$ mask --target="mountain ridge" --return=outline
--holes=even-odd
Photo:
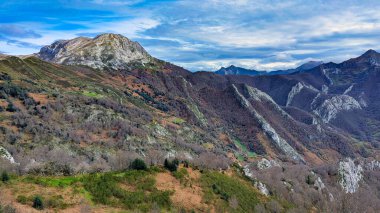
[[[214,73],[224,75],[248,75],[252,76],[269,75],[273,75],[290,74],[295,72],[299,72],[308,70],[323,64],[323,62],[321,61],[309,61],[295,68],[291,69],[284,70],[266,71],[259,71],[251,69],[248,69],[231,65],[228,67],[223,67],[216,71],[214,71]]]

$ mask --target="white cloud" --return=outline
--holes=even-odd
[[[6,42],[7,41],[0,41],[0,49],[4,54],[19,55],[26,55],[34,52],[35,50],[34,48],[26,47],[21,47],[18,45]]]
[[[43,29],[50,26],[38,26],[41,27],[38,31],[42,36],[38,38],[19,38],[18,41],[25,42],[38,46],[48,45],[55,41],[59,39],[71,39],[77,37],[77,34],[82,34],[86,33],[91,34],[91,33],[110,32],[115,33],[122,34],[132,39],[140,37],[139,33],[143,31],[157,26],[159,22],[153,19],[145,18],[138,18],[134,19],[116,22],[106,23],[100,22],[96,22],[80,23],[86,25],[87,29],[83,30],[59,31],[52,31],[48,29]],[[39,51],[31,48],[24,48],[24,53],[29,54]],[[13,54],[17,54],[13,52],[14,48],[10,49],[4,49],[4,50]],[[19,50],[23,49],[20,45],[17,49]]]

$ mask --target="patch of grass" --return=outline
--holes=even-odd
[[[77,176],[73,176],[55,177],[44,177],[32,176],[28,176],[24,178],[23,177],[22,181],[36,184],[44,186],[55,187],[66,187],[70,186],[79,181],[80,181],[81,177]]]
[[[218,203],[220,207],[224,209],[228,212],[253,212],[256,205],[262,202],[263,196],[250,184],[236,178],[225,175],[218,172],[212,171],[207,171],[202,174],[201,179],[201,183],[204,189],[204,200],[208,203]],[[238,204],[236,208],[231,208],[228,203],[232,198],[237,200],[237,204]]]
[[[169,209],[171,205],[170,195],[173,193],[169,191],[160,191],[155,186],[155,179],[152,177],[151,172],[142,170],[131,170],[121,174],[117,173],[93,174],[89,175],[83,179],[84,188],[89,192],[93,202],[129,209],[137,209],[144,212],[150,211],[154,205],[158,205],[159,208]],[[134,190],[126,190],[120,187],[121,183],[127,184],[133,186]]]
[[[175,124],[180,125],[186,122],[184,119],[176,117],[177,118],[174,118],[172,122]]]
[[[88,97],[96,98],[100,98],[104,96],[100,94],[95,92],[89,91],[83,91],[83,95],[84,95]]]
[[[246,146],[242,144],[240,140],[239,139],[235,139],[233,140],[235,145],[243,152],[247,154],[247,156],[251,158],[256,157],[256,153],[252,152],[253,151],[248,150]]]

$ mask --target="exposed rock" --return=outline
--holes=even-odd
[[[322,67],[322,72],[329,82],[329,85],[333,85],[333,81],[328,74],[328,72],[332,71],[329,69],[323,69]]]
[[[254,109],[250,103],[238,90],[234,84],[232,86],[233,90],[236,95],[236,97],[242,106],[247,109],[260,125],[262,130],[266,133],[273,143],[286,155],[297,161],[305,162],[302,156],[292,147],[287,143],[287,141],[280,137],[272,126]]]
[[[372,161],[366,163],[365,165],[365,169],[372,171],[376,170],[380,170],[380,162],[376,160],[372,160]]]
[[[287,102],[286,101],[286,106],[290,106],[291,103],[293,99],[297,94],[301,92],[301,91],[304,87],[302,83],[298,82],[300,83],[298,83],[294,86],[292,88],[288,95]]]
[[[285,180],[281,182],[286,186],[286,188],[290,191],[294,191],[293,186],[291,183]]]
[[[365,99],[364,98],[365,94],[363,91],[359,96],[359,102],[362,107],[367,107],[368,105]]]
[[[252,179],[254,178],[253,175],[252,171],[249,169],[249,165],[248,164],[243,167],[243,171],[245,175],[246,176]]]
[[[40,58],[47,61],[61,64],[72,65],[85,65],[93,68],[97,68],[101,69],[106,67],[114,69],[126,69],[130,63],[135,63],[144,64],[150,62],[152,58],[139,43],[134,42],[123,36],[118,34],[102,34],[92,39],[90,38],[81,37],[69,40],[59,40],[50,45],[43,47],[37,55]]]
[[[272,104],[273,107],[285,117],[292,118],[292,117],[281,108],[268,94],[256,88],[251,87],[245,84],[244,83],[244,88],[247,92],[250,98],[255,99],[253,100],[258,101],[263,102],[261,101],[266,101]]]
[[[352,89],[354,85],[352,85],[354,84],[350,85],[350,87],[349,87],[344,91],[343,95],[347,95]]]
[[[194,114],[197,119],[203,126],[207,126],[208,123],[207,120],[204,115],[199,109],[197,105],[189,93],[188,86],[192,87],[192,84],[185,79],[186,78],[181,77],[182,81],[182,86],[187,97],[187,108]]]
[[[10,163],[15,164],[16,164],[16,163],[12,155],[4,148],[0,146],[0,157],[5,159],[9,161]]]
[[[297,84],[293,86],[291,90],[288,94],[288,96],[286,106],[290,106],[290,104],[291,104],[294,97],[298,94],[305,88],[307,88],[315,92],[319,92],[319,91],[310,85],[307,85],[301,82],[298,82]]]
[[[243,169],[244,175],[250,179],[254,182],[254,186],[263,194],[267,196],[269,196],[270,193],[266,185],[263,183],[255,179],[253,174],[251,170],[250,171],[249,166],[248,164],[243,167]]]
[[[271,195],[270,194],[270,193],[266,185],[263,183],[259,181],[256,181],[254,185],[261,193],[267,196]]]
[[[319,106],[314,110],[312,111],[316,114],[321,117],[324,123],[328,123],[330,120],[334,119],[339,112],[344,111],[348,111],[356,109],[362,109],[358,101],[353,98],[353,97],[346,95],[338,95],[326,100]]]
[[[327,94],[329,90],[329,87],[326,85],[322,85],[322,93]]]
[[[280,165],[277,161],[273,160],[269,160],[265,158],[263,158],[258,162],[257,166],[259,170],[260,169],[261,170],[270,168],[276,166],[276,167],[280,167]]]
[[[315,180],[314,186],[318,191],[322,191],[325,187],[325,185],[320,177],[317,177],[316,182]]]
[[[352,159],[348,158],[346,160],[339,163],[339,167],[338,171],[340,179],[339,182],[342,187],[345,191],[347,193],[352,193],[356,192],[359,187],[359,183],[363,177],[362,173],[363,169],[361,165],[355,165],[354,161]]]

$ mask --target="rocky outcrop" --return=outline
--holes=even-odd
[[[0,146],[0,158],[6,159],[7,160],[11,163],[14,164],[16,163],[12,155],[4,148]]]
[[[298,82],[300,83],[298,83],[294,86],[292,88],[288,94],[287,103],[286,101],[286,106],[289,106],[291,103],[293,99],[297,94],[301,92],[301,91],[304,87],[302,83]]]
[[[262,158],[257,164],[258,169],[262,170],[264,169],[268,169],[272,167],[280,167],[280,165],[277,161],[273,160],[269,160],[265,158]]]
[[[343,93],[343,95],[347,95],[350,91],[351,93],[351,89],[352,90],[354,85],[353,84],[349,86]]]
[[[265,101],[270,103],[275,109],[277,111],[283,116],[288,118],[292,118],[289,114],[284,111],[268,94],[256,88],[251,87],[245,84],[244,83],[244,88],[247,93],[248,93],[249,97],[256,101],[262,102]]]
[[[376,170],[380,170],[380,162],[376,160],[374,160],[367,162],[365,165],[365,169],[372,171]]]
[[[346,95],[336,95],[338,96],[333,96],[332,98],[324,100],[324,102],[319,106],[315,109],[313,111],[315,114],[322,118],[323,122],[326,123],[335,118],[338,113],[342,111],[348,111],[356,109],[362,109],[358,101],[353,98],[353,97]]]
[[[118,34],[103,34],[91,39],[92,38],[81,37],[69,40],[59,40],[50,45],[43,47],[37,55],[37,56],[43,60],[55,63],[70,65],[83,65],[100,69],[106,68],[117,69],[125,69],[132,63],[144,64],[150,62],[152,58],[139,43],[134,42],[123,36]]]
[[[293,86],[288,94],[288,96],[286,106],[290,106],[290,105],[292,102],[294,97],[298,94],[305,88],[307,88],[315,92],[319,92],[318,90],[313,87],[309,85],[307,85],[301,82],[298,82],[297,84]]]
[[[254,186],[263,194],[267,196],[271,195],[266,185],[263,183],[254,178],[254,176],[252,172],[249,168],[249,165],[245,165],[243,168],[244,175],[250,179],[254,182]]]
[[[270,194],[270,193],[266,185],[263,183],[259,181],[256,181],[254,185],[261,193],[267,196],[271,195]]]
[[[328,73],[331,72],[331,69],[326,69],[322,68],[322,72],[324,76],[325,76],[329,83],[329,85],[333,85],[334,83],[332,79],[330,77]]]
[[[363,170],[362,166],[359,164],[360,165],[355,165],[354,161],[352,159],[348,158],[346,160],[339,163],[339,167],[338,171],[339,177],[340,178],[339,183],[346,193],[352,193],[356,192],[359,187],[359,182],[362,180],[363,176],[362,174]]]
[[[251,104],[238,90],[235,85],[232,85],[233,90],[240,104],[250,112],[250,113],[260,125],[261,129],[266,133],[271,140],[284,154],[297,161],[305,162],[303,158],[293,147],[289,145],[287,141],[280,137],[273,127],[253,108]]]

